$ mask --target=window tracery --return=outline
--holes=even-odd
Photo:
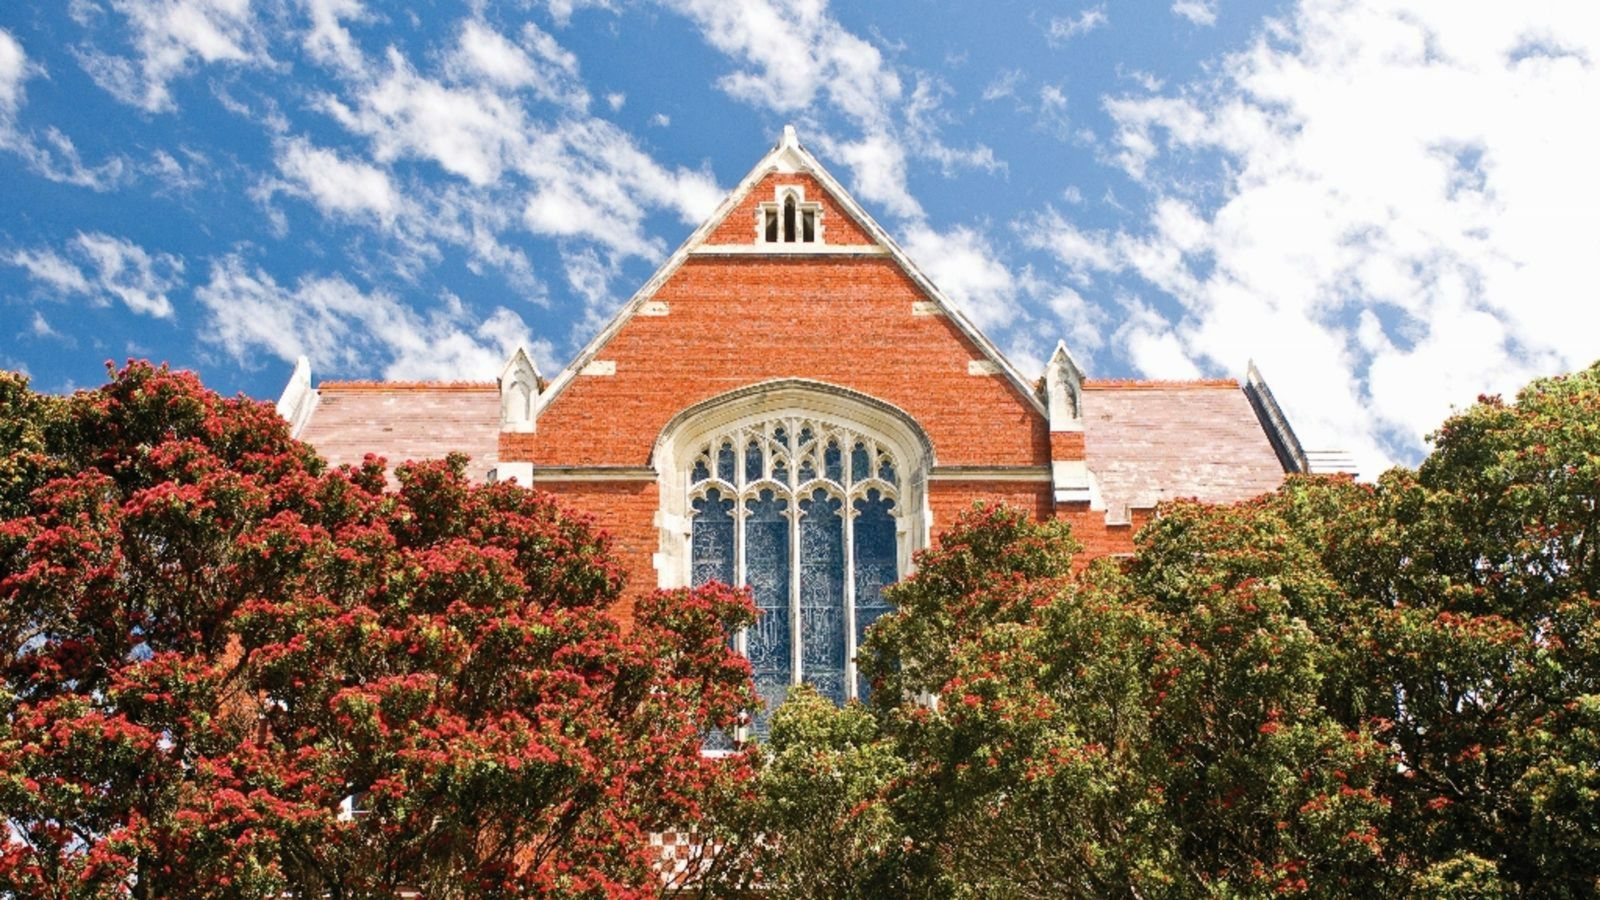
[[[763,243],[783,245],[822,243],[821,217],[822,213],[821,203],[805,201],[802,188],[780,186],[777,190],[773,201],[760,204],[758,208],[758,234]]]
[[[854,654],[869,624],[889,610],[881,591],[899,577],[898,537],[903,466],[890,446],[845,425],[801,415],[780,416],[731,426],[702,438],[687,460],[690,522],[690,575],[696,586],[713,580],[749,585],[761,617],[734,642],[750,660],[757,691],[766,703],[752,730],[764,734],[770,711],[782,702],[792,684],[806,683],[838,703],[864,695],[866,687],[855,670]]]

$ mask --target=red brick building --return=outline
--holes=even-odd
[[[335,463],[354,463],[369,451],[399,461],[466,451],[475,477],[532,484],[593,515],[612,536],[629,573],[632,594],[713,579],[750,585],[765,615],[740,641],[770,702],[801,679],[840,699],[856,694],[853,651],[867,624],[884,610],[880,588],[908,572],[914,556],[973,501],[1005,501],[1043,518],[1066,518],[1091,555],[1130,551],[1132,533],[1165,498],[1238,501],[1275,488],[1286,471],[1305,470],[1305,454],[1254,369],[1243,386],[1232,380],[1168,382],[1087,379],[1062,345],[1039,380],[1025,378],[786,129],[784,137],[566,369],[547,379],[520,350],[494,383],[324,382],[313,389],[303,360],[279,405],[296,432]]]

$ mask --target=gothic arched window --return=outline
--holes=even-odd
[[[779,186],[773,201],[758,204],[757,241],[771,245],[823,244],[821,203],[806,201],[802,189]],[[803,250],[808,248],[784,247],[783,249]]]
[[[869,625],[888,610],[881,591],[899,577],[898,520],[904,464],[887,444],[846,426],[797,414],[731,426],[689,448],[690,578],[697,585],[713,581],[749,585],[761,616],[735,643],[751,661],[756,688],[766,707],[752,726],[764,734],[768,717],[795,683],[809,683],[821,694],[839,703],[864,694],[866,687],[855,671],[854,652]]]

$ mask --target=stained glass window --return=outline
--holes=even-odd
[[[734,539],[735,519],[733,512],[734,501],[717,488],[710,488],[692,503],[695,526],[691,538],[692,584],[697,586],[713,582],[732,584],[737,576]],[[734,744],[731,735],[717,728],[704,738],[705,750],[733,750]],[[696,463],[696,484],[710,475],[701,475],[704,461]]]
[[[691,572],[694,585],[715,580],[750,586],[760,616],[737,642],[751,661],[756,689],[766,706],[752,717],[751,732],[764,737],[771,712],[784,699],[791,685],[804,682],[839,704],[867,693],[850,654],[874,621],[890,610],[882,590],[899,578],[899,470],[890,447],[851,428],[798,415],[726,429],[697,447],[690,462]],[[707,746],[726,737],[712,734]]]
[[[765,703],[765,709],[758,713],[755,728],[764,734],[767,716],[782,702],[793,679],[790,591],[791,559],[789,501],[764,488],[758,495],[747,500],[745,526],[746,580],[751,588],[759,615],[746,637],[746,651],[751,662],[756,691]]]
[[[883,597],[883,589],[897,579],[895,520],[890,512],[895,502],[876,489],[872,489],[853,503],[856,513],[853,532],[854,580],[856,642],[859,647],[869,626],[891,609]],[[866,697],[870,688],[864,679],[858,679],[857,696]]]
[[[807,498],[801,500],[799,560],[800,570],[800,628],[802,651],[802,678],[822,695],[842,704],[848,697],[845,681],[846,619],[842,517],[839,512],[842,502],[819,487]]]

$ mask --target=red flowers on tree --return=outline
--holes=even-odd
[[[475,486],[463,479],[461,459],[400,467],[390,476],[379,461],[330,472],[264,403],[217,397],[189,374],[132,362],[104,387],[62,399],[33,394],[19,376],[0,376],[0,695],[0,892],[21,896],[376,896],[414,887],[429,897],[492,895],[633,896],[659,892],[647,834],[697,819],[706,800],[747,775],[743,760],[703,760],[700,736],[752,703],[747,664],[729,650],[724,635],[754,615],[745,597],[720,588],[659,594],[642,604],[626,632],[605,613],[622,583],[604,539],[547,497],[509,485]]]

